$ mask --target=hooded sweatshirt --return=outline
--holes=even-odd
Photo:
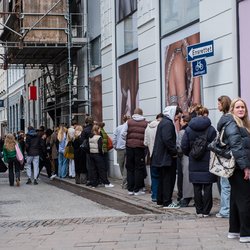
[[[155,120],[151,122],[150,122],[147,127],[145,131],[144,140],[144,145],[148,147],[150,153],[150,157],[152,156],[153,150],[155,140],[156,130],[157,132],[157,127],[160,121],[156,120]]]

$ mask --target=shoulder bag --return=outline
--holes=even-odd
[[[211,152],[210,151],[210,156],[209,169],[210,173],[214,174],[221,177],[228,178],[233,175],[233,174],[235,167],[235,160],[232,154],[231,150],[228,145],[227,145],[222,141],[226,124],[222,129],[221,133],[219,133],[212,143],[209,144],[208,147]]]
[[[24,161],[23,153],[21,151],[18,144],[16,142],[15,146],[16,154],[16,158],[20,164],[21,165],[23,165]]]

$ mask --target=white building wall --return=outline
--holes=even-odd
[[[230,0],[222,0],[218,1],[214,0],[204,0],[200,2],[200,28],[201,42],[212,40],[214,40],[214,56],[206,59],[207,63],[207,75],[203,76],[203,90],[204,104],[210,111],[210,117],[214,125],[217,123],[221,115],[217,110],[217,98],[221,95],[227,95],[233,98],[238,96],[237,61],[237,55],[236,14],[236,1]]]
[[[115,12],[114,1],[108,0],[101,0],[101,47],[102,83],[102,98],[103,120],[105,123],[105,131],[112,137],[113,132],[116,125],[116,79],[115,46],[114,47],[115,41]],[[114,155],[115,153],[113,149],[109,154],[110,166],[110,176],[115,177],[120,176],[119,166],[114,163]]]
[[[137,13],[138,19],[138,51],[139,73],[139,104],[142,109],[147,120],[151,120],[155,119],[155,115],[161,112],[160,75],[160,50],[159,27],[159,10],[158,1],[148,0],[139,0],[138,3]]]

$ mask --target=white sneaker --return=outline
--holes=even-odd
[[[58,176],[56,174],[52,174],[54,175],[51,175],[50,179],[52,180],[56,177]]]
[[[246,236],[247,237],[240,237],[240,240],[238,240],[242,243],[250,243],[250,237]]]
[[[137,191],[139,192],[134,192],[135,197],[136,196],[143,195],[146,193],[143,191]]]
[[[134,192],[132,192],[128,191],[128,195],[134,195]]]
[[[230,239],[240,238],[240,237],[240,233],[237,233],[229,232],[227,237]],[[242,238],[247,238],[245,237],[241,237]],[[250,238],[249,236],[248,238]]]
[[[114,185],[110,183],[111,184],[105,184],[105,188],[109,188],[110,186],[110,188],[114,187]]]

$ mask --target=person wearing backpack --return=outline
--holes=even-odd
[[[185,155],[189,156],[189,177],[190,181],[193,185],[194,189],[194,199],[195,203],[196,213],[198,217],[208,217],[212,208],[213,204],[212,193],[212,184],[217,181],[217,177],[209,172],[209,166],[210,152],[207,147],[208,144],[211,143],[216,136],[216,132],[215,128],[211,124],[210,119],[206,116],[204,116],[204,109],[202,105],[197,105],[196,110],[197,116],[191,119],[186,129],[182,139],[181,146],[182,150]],[[203,140],[202,137],[205,138],[205,149],[204,152],[200,152],[196,151],[197,155],[193,155],[191,152],[195,151],[191,148],[197,146],[194,141]],[[203,147],[201,150],[203,151]]]

